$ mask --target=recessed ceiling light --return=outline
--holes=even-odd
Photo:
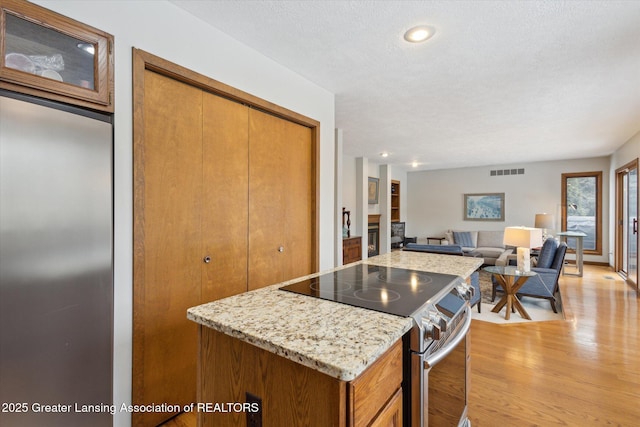
[[[427,40],[432,37],[435,32],[435,28],[428,26],[416,26],[406,31],[404,35],[404,39],[409,42],[414,43],[418,43],[423,42]]]
[[[380,156],[384,158],[388,157],[389,155],[389,153],[387,152],[384,152],[380,153]]]
[[[413,168],[417,168],[419,165],[420,164],[416,161],[414,161],[413,163],[412,161],[412,166]]]

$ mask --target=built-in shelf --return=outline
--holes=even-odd
[[[390,222],[396,222],[400,221],[400,181],[392,180],[391,183],[391,209]]]

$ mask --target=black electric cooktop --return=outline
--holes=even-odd
[[[363,264],[358,264],[353,266],[282,287],[283,290],[396,315],[403,316],[411,316],[421,308],[427,302],[435,303],[440,299],[444,297],[457,281],[458,276],[445,274]]]

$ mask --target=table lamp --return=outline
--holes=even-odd
[[[554,217],[552,214],[543,213],[539,214],[536,214],[535,217],[534,227],[537,228],[542,229],[542,237],[543,243],[548,237],[547,230],[554,229],[555,225]]]
[[[530,248],[540,247],[542,244],[542,230],[537,228],[523,227],[506,227],[505,230],[503,243],[507,246],[513,246],[517,247],[517,270],[520,271],[526,272],[530,271],[531,266],[530,257]]]

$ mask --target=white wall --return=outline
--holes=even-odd
[[[356,160],[354,157],[343,155],[342,160],[342,207],[344,207],[351,212],[352,218],[351,216],[352,227],[351,225],[352,234],[355,229],[356,213],[357,202],[356,189]]]
[[[165,1],[103,1],[35,0],[35,3],[115,35],[115,250],[114,401],[117,405],[131,400],[132,256],[132,82],[131,48],[136,47],[261,98],[314,119],[321,123],[320,138],[320,270],[334,266],[334,187],[334,95],[321,88]],[[131,423],[128,414],[116,413],[115,426],[127,426]]]
[[[608,156],[588,159],[543,162],[432,171],[408,172],[407,205],[407,235],[423,239],[428,236],[442,236],[447,229],[478,230],[499,230],[507,226],[533,226],[536,213],[553,213],[556,218],[556,226],[558,230],[561,199],[561,173],[603,171],[603,206],[609,206],[609,172],[610,164]],[[463,195],[469,193],[505,193],[505,222],[483,221],[464,221],[463,209],[464,203]],[[586,261],[609,262],[609,211],[605,208],[603,212],[603,256],[585,256]],[[490,170],[524,168],[525,175],[490,176]]]

